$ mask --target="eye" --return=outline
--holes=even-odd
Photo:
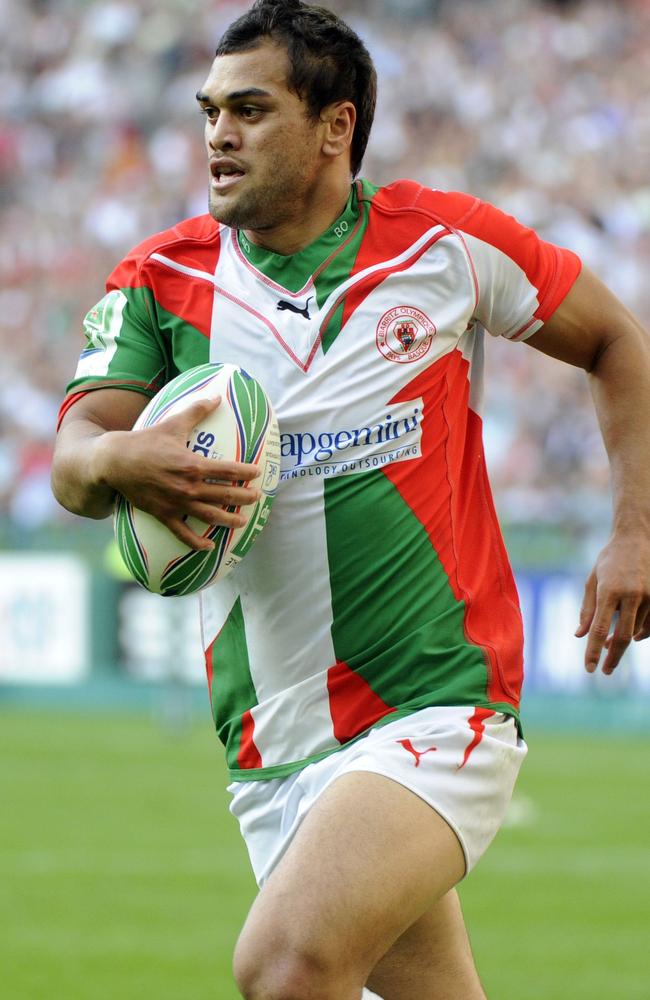
[[[241,117],[247,120],[251,120],[261,115],[262,113],[262,109],[252,106],[242,106],[239,112]]]
[[[199,108],[199,113],[207,118],[209,122],[216,122],[219,116],[219,112],[216,108],[209,106],[203,106]]]

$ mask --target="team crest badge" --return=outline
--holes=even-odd
[[[396,363],[413,363],[424,357],[430,349],[436,332],[435,326],[425,313],[412,306],[398,306],[386,312],[379,322],[376,335],[377,347],[384,357]]]

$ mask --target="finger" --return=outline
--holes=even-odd
[[[262,474],[259,466],[254,464],[224,461],[201,458],[201,469],[205,481],[212,483],[247,483],[258,478]]]
[[[196,533],[181,519],[173,518],[175,519],[160,520],[172,533],[175,537],[195,551],[209,551],[213,550],[215,546],[213,541]]]
[[[613,598],[598,597],[595,610],[588,632],[588,639],[585,654],[585,669],[592,674],[597,669],[601,654],[610,633],[612,622],[616,609],[616,604]]]
[[[634,637],[634,641],[638,642],[650,637],[650,605],[645,604],[646,609],[644,615],[637,614],[636,628]]]
[[[643,600],[637,612],[634,630],[634,640],[639,641],[644,638],[648,637],[648,629],[650,629],[650,600]]]
[[[263,493],[256,487],[240,487],[229,484],[219,484],[207,485],[200,492],[197,490],[196,500],[219,507],[235,507],[248,506],[258,501]]]
[[[188,511],[188,516],[194,517],[208,525],[219,525],[234,529],[242,527],[248,522],[248,517],[242,514],[237,510],[228,510],[223,507],[217,507],[204,504],[194,503]]]
[[[579,625],[575,633],[576,637],[582,638],[587,635],[592,624],[596,608],[597,598],[597,585],[595,573],[591,573],[586,583],[582,604],[579,617]]]
[[[615,670],[633,638],[637,611],[637,601],[633,599],[621,602],[618,616],[613,633],[608,638],[606,643],[607,653],[602,668],[603,673],[609,675]]]

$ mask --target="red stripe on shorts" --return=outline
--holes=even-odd
[[[473,733],[472,739],[465,751],[463,760],[457,769],[460,769],[465,766],[471,754],[481,741],[484,735],[485,721],[496,714],[494,710],[478,707],[469,720],[469,726]]]

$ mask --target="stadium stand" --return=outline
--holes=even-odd
[[[74,0],[3,0],[0,7],[0,318],[0,518],[22,532],[67,520],[49,494],[48,471],[56,409],[80,348],[81,317],[102,293],[105,275],[129,245],[183,217],[205,211],[205,174],[200,121],[192,99],[222,29],[247,3],[202,0],[109,0],[89,4]],[[650,319],[650,186],[646,169],[650,153],[650,6],[645,2],[544,3],[521,0],[383,3],[331,2],[363,33],[381,74],[379,112],[363,173],[378,182],[409,175],[435,187],[469,189],[536,227],[546,237],[575,249],[644,321]],[[582,374],[545,361],[525,347],[490,342],[486,440],[498,507],[505,522],[570,523],[585,534],[601,529],[609,510],[606,463]]]

